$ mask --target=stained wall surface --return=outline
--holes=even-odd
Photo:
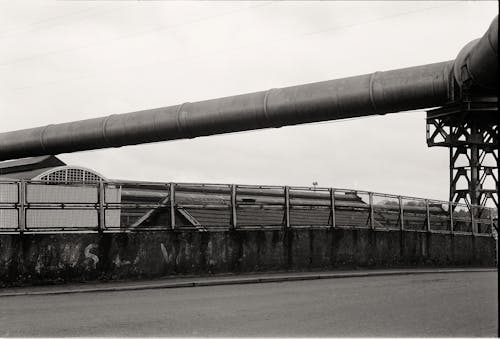
[[[296,271],[364,267],[478,266],[495,266],[496,250],[496,240],[492,237],[484,236],[391,230],[353,229],[330,229],[246,230],[211,232],[176,231],[155,231],[128,233],[46,234],[0,234],[0,286],[81,281],[150,278],[171,275],[258,272],[291,270]]]

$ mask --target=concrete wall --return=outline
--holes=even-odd
[[[492,237],[392,231],[376,231],[368,229],[292,229],[286,232],[279,230],[245,230],[201,233],[189,231],[157,231],[130,233],[81,234],[0,234],[0,286],[76,281],[143,278],[179,274],[205,274],[231,272],[326,269],[345,267],[450,266],[495,266],[495,241]]]

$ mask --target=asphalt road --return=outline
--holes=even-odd
[[[468,336],[496,336],[497,326],[497,272],[478,272],[351,278],[287,282],[136,291],[34,296],[0,297],[0,336],[229,336],[233,337],[250,336],[317,336]]]

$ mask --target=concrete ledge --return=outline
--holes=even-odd
[[[69,289],[65,287],[53,286],[40,291],[33,291],[31,287],[22,288],[22,291],[4,292],[0,292],[0,297],[30,296],[45,295],[53,295],[83,293],[110,292],[175,288],[200,287],[245,284],[267,283],[325,279],[354,278],[383,276],[430,274],[457,273],[496,272],[497,268],[483,268],[443,269],[419,269],[363,271],[312,273],[290,273],[267,275],[254,275],[250,277],[230,277],[226,278],[212,277],[187,281],[167,281],[147,283],[129,282],[117,283],[113,286],[108,287],[104,285],[88,288],[77,288]]]

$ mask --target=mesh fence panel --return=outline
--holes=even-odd
[[[67,184],[39,183],[26,183],[26,203],[30,204],[26,209],[26,229],[72,229],[89,228],[94,229],[98,227],[98,212],[96,204],[98,203],[98,186],[95,184],[79,184],[75,183]],[[50,204],[62,204],[62,206],[55,206]]]
[[[0,182],[0,203],[17,203],[19,198],[18,189],[18,184],[16,183],[4,183]]]
[[[4,208],[0,208],[0,229],[14,229],[18,228],[18,210],[13,208],[8,209]]]
[[[459,232],[471,232],[472,230],[471,214],[468,206],[463,204],[456,204],[452,204],[453,212],[453,227],[454,231]]]
[[[474,214],[474,218],[476,225],[476,229],[477,233],[484,234],[490,234],[491,232],[491,218],[492,210],[488,208],[475,206],[472,206],[472,213]]]
[[[52,229],[65,228],[69,229],[74,228],[98,228],[98,211],[94,209],[58,209],[56,208],[52,209],[46,208],[48,209],[26,209],[26,225],[27,229],[43,229],[47,228]]]
[[[105,224],[107,228],[136,229],[159,228],[170,228],[170,215],[168,207],[158,207],[152,208],[136,206],[128,207],[122,206],[118,208],[107,208],[105,211]]]
[[[280,206],[250,206],[246,205],[244,206],[238,206],[237,213],[238,227],[251,226],[283,226],[285,221],[285,214],[284,207]]]
[[[331,225],[331,210],[329,207],[321,206],[314,207],[314,206],[309,207],[305,206],[292,206],[290,210],[290,226],[308,226],[325,227]]]
[[[321,227],[331,225],[331,198],[329,189],[305,188],[289,188],[290,222],[290,226],[312,226]]]
[[[169,185],[161,183],[128,183],[105,183],[104,188],[104,200],[106,208],[105,213],[105,222],[106,228],[135,229],[161,228],[170,227],[170,219],[168,205],[170,200]]]
[[[374,227],[377,228],[383,228],[400,229],[400,213],[399,200],[397,196],[389,196],[385,195],[373,194],[373,200],[374,222],[375,220]]]
[[[184,208],[184,212],[187,219],[193,218],[201,225],[209,227],[224,227],[228,228],[231,224],[231,209],[228,207],[217,208],[215,207],[209,208],[211,207],[199,208],[193,207],[191,208]]]
[[[18,182],[0,182],[0,230],[13,230],[18,228],[18,220],[19,220],[17,208],[15,204],[18,203],[19,199]]]
[[[337,227],[370,227],[370,215],[369,196],[367,192],[363,192],[342,190],[335,190],[335,222]]]
[[[431,230],[442,231],[447,231],[451,230],[450,221],[451,223],[449,207],[449,203],[445,202],[433,201],[429,201],[429,213]]]
[[[98,202],[98,187],[95,185],[85,184],[87,185],[79,184],[67,184],[63,185],[55,184],[28,183],[26,186],[26,199],[27,203],[87,203],[94,204]]]
[[[231,224],[231,185],[203,184],[175,184],[175,202],[178,208],[181,225],[190,224],[194,229],[203,230],[207,228],[228,228]]]
[[[411,230],[426,230],[427,226],[427,215],[426,204],[424,199],[409,198],[405,197],[406,198],[402,198],[403,212],[403,219],[404,229]]]
[[[128,204],[159,204],[168,201],[170,197],[169,188],[169,184],[123,183],[105,183],[105,203],[117,203],[122,202]]]
[[[283,226],[285,222],[285,189],[281,187],[251,186],[238,186],[236,192],[236,197],[237,209],[236,211],[238,227],[253,226]]]
[[[181,205],[219,205],[228,206],[231,201],[231,189],[230,185],[202,184],[175,184],[175,203]]]
[[[491,234],[492,230],[492,227],[490,221],[486,220],[479,220],[477,223],[477,232],[481,234]]]

